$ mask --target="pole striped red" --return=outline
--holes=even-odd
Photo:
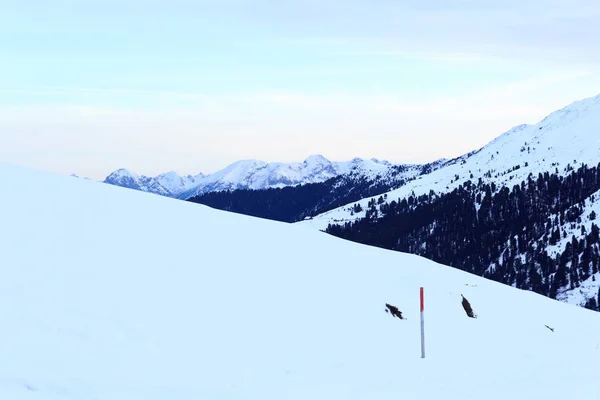
[[[425,358],[425,347],[424,326],[424,290],[422,286],[420,289],[420,314],[421,336],[421,358]]]

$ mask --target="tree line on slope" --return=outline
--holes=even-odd
[[[409,197],[387,202],[371,200],[363,218],[342,225],[330,224],[325,231],[339,237],[361,243],[414,254],[519,288],[533,291],[554,298],[566,289],[573,289],[598,272],[600,265],[600,230],[594,221],[591,226],[587,232],[582,219],[587,198],[592,203],[596,200],[593,194],[600,189],[600,164],[592,169],[583,164],[577,171],[568,166],[571,172],[565,177],[548,172],[533,176],[510,189],[490,183],[467,181],[452,191],[439,195],[432,191],[425,195]],[[600,298],[591,297],[582,305],[598,311]],[[593,212],[585,218],[593,221],[597,217]]]
[[[286,222],[296,222],[364,198],[374,196],[397,188],[407,183],[401,174],[408,167],[396,166],[390,177],[384,178],[378,176],[373,179],[351,174],[332,178],[324,182],[277,188],[255,190],[245,189],[228,191],[210,192],[188,199],[188,201],[206,205],[214,208],[252,216]]]

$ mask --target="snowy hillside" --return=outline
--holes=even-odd
[[[341,237],[386,248],[411,252],[518,287],[531,290],[568,302],[600,311],[597,298],[600,288],[600,276],[598,269],[599,241],[595,216],[600,211],[594,199],[598,199],[600,158],[600,95],[572,104],[550,115],[536,125],[515,127],[480,150],[459,158],[458,162],[444,166],[378,198],[368,198],[325,213],[302,223],[322,230],[333,224],[327,231]],[[426,208],[430,209],[422,219],[416,215]],[[447,220],[450,214],[456,216],[454,221]],[[404,225],[412,228],[402,231]]]
[[[350,400],[425,399],[597,399],[599,395],[600,315],[489,281],[414,256],[353,244],[304,227],[251,218],[99,183],[1,165],[2,199],[0,303],[3,329],[0,334],[0,398],[15,400],[95,399],[99,400],[170,399]],[[426,360],[420,359],[418,287],[426,287]],[[470,301],[478,319],[468,318],[461,305],[462,294]],[[398,307],[406,319],[396,319],[384,311],[386,302]],[[194,249],[200,258],[182,249]]]
[[[597,216],[600,216],[600,201],[591,201],[591,199],[596,199],[600,200],[600,191],[597,191],[582,203],[582,213],[579,217],[579,221],[574,223],[566,224],[562,240],[559,240],[556,244],[548,246],[546,250],[551,257],[556,257],[561,255],[565,250],[567,244],[571,244],[573,237],[579,238],[592,231],[594,223],[598,223]],[[582,282],[580,286],[571,290],[562,291],[557,295],[557,299],[573,304],[579,305],[583,305],[588,299],[596,297],[600,292],[600,274],[593,274]],[[558,215],[553,215],[549,218],[554,219],[561,217]]]
[[[427,175],[424,175],[402,187],[388,193],[386,202],[408,197],[412,194],[418,196],[433,191],[437,193],[449,192],[469,180],[476,182],[480,179],[484,182],[494,182],[497,187],[518,185],[531,174],[535,177],[540,173],[557,171],[563,176],[569,172],[569,166],[574,168],[582,164],[595,165],[600,162],[600,95],[594,97],[579,101],[553,113],[537,124],[518,126],[505,133],[478,151],[465,155],[460,162],[450,164]],[[311,221],[301,222],[322,230],[329,224],[354,220],[364,216],[364,213],[353,213],[351,204],[314,217]],[[365,210],[371,198],[365,198],[359,203]]]
[[[333,162],[320,155],[312,155],[302,162],[288,163],[276,162],[272,163],[256,160],[244,160],[236,162],[223,169],[212,174],[182,177],[173,172],[153,177],[139,176],[127,170],[123,169],[114,172],[106,178],[105,183],[175,198],[186,199],[210,192],[240,189],[258,189],[277,188],[302,184],[322,182],[334,177],[344,174],[359,174],[365,177],[372,178],[388,174],[394,166],[388,162],[376,159],[366,160],[358,158],[344,162]]]

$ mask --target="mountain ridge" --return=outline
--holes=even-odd
[[[304,184],[322,182],[340,175],[354,173],[359,173],[366,177],[372,177],[388,173],[394,165],[384,160],[355,158],[349,161],[331,161],[321,155],[316,154],[308,157],[302,162],[267,162],[253,159],[239,160],[218,171],[208,175],[200,174],[194,176],[190,175],[183,177],[173,172],[164,173],[154,177],[136,174],[127,169],[122,168],[110,174],[103,182],[109,184],[185,200],[209,192],[242,189],[260,189],[279,188]]]
[[[504,186],[519,182],[526,178],[529,173],[535,174],[558,169],[564,175],[566,165],[584,162],[594,166],[600,159],[600,95],[574,102],[550,114],[534,125],[518,125],[497,137],[484,146],[457,158],[460,162],[451,164],[450,168],[442,167],[430,174],[404,187],[388,193],[389,198],[405,197],[413,193],[417,195],[428,193],[431,189],[439,193],[451,190],[467,180],[481,178],[485,181],[494,181],[497,185]],[[319,229],[324,229],[329,222],[335,222],[336,218],[343,216],[345,220],[351,219],[347,208],[341,207],[326,214],[317,216],[309,223]],[[567,129],[574,134],[562,144],[564,133],[564,140],[569,138],[568,132],[561,131],[568,122],[576,125]],[[550,138],[550,143],[545,143],[545,148],[539,148],[542,138]],[[361,200],[361,206],[366,206],[373,197]],[[510,157],[498,157],[501,151],[509,152]],[[521,168],[508,172],[519,164]],[[579,144],[574,144],[574,139],[580,139]],[[586,131],[585,135],[581,136],[581,130]]]

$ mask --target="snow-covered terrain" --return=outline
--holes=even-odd
[[[2,279],[0,283],[0,398],[15,400],[94,399],[98,400],[207,399],[305,400],[466,399],[597,399],[600,395],[600,373],[597,367],[600,355],[600,314],[485,280],[415,256],[368,247],[340,240],[312,229],[223,212],[198,205],[113,186],[0,164],[2,222],[0,229]],[[425,287],[426,360],[420,359],[418,287]],[[461,305],[461,294],[469,300],[478,318],[468,318]],[[387,302],[398,307],[406,319],[400,320],[383,311]]]
[[[192,187],[205,178],[205,175],[201,173],[197,175],[193,176],[189,175],[185,176],[181,176],[176,173],[172,171],[165,173],[161,174],[154,178],[159,184],[167,190],[169,194],[179,193],[183,191],[187,190]]]
[[[567,223],[564,230],[565,234],[563,239],[556,244],[547,246],[546,250],[551,257],[555,257],[564,251],[567,244],[571,242],[573,237],[580,238],[591,231],[592,223],[599,224],[600,208],[600,191],[589,197],[598,200],[593,202],[588,199],[582,203],[582,209],[583,213],[580,217],[580,222]],[[573,304],[582,305],[590,298],[598,296],[600,285],[600,273],[596,273],[591,275],[588,279],[582,282],[580,286],[574,289],[563,291],[557,295],[557,299]],[[558,218],[558,215],[552,215],[550,219]]]
[[[114,185],[175,198],[186,199],[208,192],[241,189],[257,189],[278,188],[302,184],[323,182],[331,178],[344,174],[359,174],[367,178],[372,178],[389,174],[393,167],[388,161],[374,159],[366,160],[355,158],[351,161],[339,162],[333,162],[320,155],[312,155],[302,162],[287,163],[277,162],[269,163],[257,160],[244,160],[236,162],[221,170],[211,174],[182,177],[173,172],[154,177],[140,176],[126,169],[121,169],[108,176],[104,182]]]
[[[138,175],[126,169],[119,169],[108,176],[104,181],[106,183],[127,188],[165,196],[171,197],[188,190],[201,182],[205,177],[202,173],[195,176],[188,175],[183,177],[174,172],[163,173],[155,177],[150,177],[142,175]]]
[[[397,200],[414,194],[418,196],[433,191],[437,193],[448,192],[469,180],[476,182],[480,179],[484,182],[494,182],[498,187],[518,185],[532,173],[535,178],[540,172],[557,172],[562,175],[569,173],[568,166],[575,168],[583,163],[593,167],[600,162],[600,95],[593,97],[579,101],[553,113],[535,125],[520,125],[503,134],[478,151],[467,154],[455,162],[422,176],[400,188],[388,193],[387,201]],[[314,217],[311,221],[299,222],[323,231],[331,223],[341,223],[363,217],[365,212],[353,213],[351,204]],[[366,198],[359,202],[365,211],[371,198]]]

